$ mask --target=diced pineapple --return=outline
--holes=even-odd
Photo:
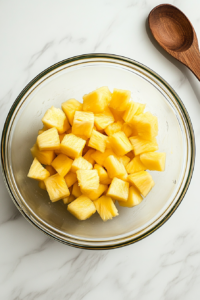
[[[95,164],[94,166],[94,170],[95,168],[98,172],[99,178],[101,184],[110,184],[112,180],[113,179],[109,178],[108,173],[106,171],[101,165]]]
[[[34,159],[30,168],[27,176],[30,178],[42,181],[43,180],[45,180],[48,176],[49,178],[50,174],[41,164],[37,159],[38,158],[34,158]]]
[[[72,173],[71,171],[69,172],[68,172],[64,179],[65,179],[66,185],[67,183],[68,188],[72,186],[77,180],[77,176],[76,173]]]
[[[145,139],[147,139],[149,140],[157,136],[158,132],[158,122],[157,117],[152,115],[150,112],[146,112],[132,118],[131,123],[136,129],[138,133],[138,135]]]
[[[32,154],[33,158],[36,157],[41,164],[50,165],[54,158],[55,158],[55,154],[53,150],[47,151],[40,151],[37,145],[37,143],[30,149]]]
[[[143,113],[146,106],[146,104],[143,104],[139,103],[139,106],[135,114],[135,115],[139,115],[139,114]]]
[[[95,204],[96,209],[103,221],[106,221],[113,218],[113,217],[118,216],[118,211],[113,201],[110,197],[106,196],[103,196],[98,199],[94,201],[94,206]]]
[[[134,157],[126,167],[126,169],[129,174],[145,170],[147,169],[141,161],[139,156],[135,156],[137,157]]]
[[[69,158],[65,155],[63,154],[59,154],[53,161],[51,165],[52,165],[55,170],[63,177],[68,173],[72,166],[73,160]]]
[[[121,129],[121,131],[123,131],[128,138],[133,135],[133,133],[132,135],[133,131],[129,124],[125,123],[124,123]]]
[[[92,216],[96,211],[96,208],[93,202],[87,197],[83,195],[82,195],[68,205],[67,210],[72,214],[78,219],[81,220],[85,220]]]
[[[112,98],[110,102],[110,107],[119,110],[117,111],[122,111],[126,110],[129,103],[130,98],[131,96],[131,92],[127,90],[115,89],[113,91]]]
[[[46,190],[46,187],[44,181],[39,181],[38,184],[41,189]]]
[[[150,191],[154,185],[155,184],[151,175],[146,171],[142,171],[135,173],[128,176],[129,182],[135,186],[145,198],[147,195]]]
[[[155,137],[151,140],[146,140],[138,136],[133,136],[135,137],[130,137],[129,139],[132,145],[134,153],[136,156],[141,154],[145,152],[150,152],[158,150],[158,145]]]
[[[106,169],[110,178],[118,177],[122,176],[126,174],[126,171],[124,165],[120,162],[119,161],[115,156],[111,155],[109,156],[108,156],[104,162],[104,166]]]
[[[84,105],[75,99],[70,99],[68,100],[61,105],[62,109],[66,115],[68,119],[70,124],[72,125],[73,123],[74,115],[76,111],[82,111],[82,106]],[[67,133],[69,133],[68,131]]]
[[[97,170],[79,170],[77,171],[76,171],[78,182],[79,185],[82,191],[87,192],[89,192],[98,189],[99,185],[99,178]]]
[[[109,187],[107,194],[107,196],[111,197],[113,199],[121,201],[126,201],[128,200],[129,188],[129,183],[115,177],[112,181]]]
[[[89,111],[94,113],[98,113],[103,112],[106,107],[107,107],[109,102],[110,102],[111,96],[112,95],[108,88],[109,87],[101,87],[90,93],[83,96],[83,110],[85,111]]]
[[[53,175],[44,180],[45,185],[51,201],[54,202],[69,196],[70,194],[69,190],[63,177],[62,177],[58,174],[54,174],[56,175]]]
[[[123,123],[123,118],[122,117],[124,113],[124,111],[119,111],[110,107],[109,108],[114,117],[115,121],[115,122],[119,121]]]
[[[112,146],[112,148],[115,152],[117,155],[122,156],[126,154],[127,153],[132,150],[132,146],[129,140],[125,134],[124,132],[120,131],[110,136],[110,142]]]
[[[76,199],[75,196],[74,197],[71,193],[68,197],[63,198],[63,202],[64,204],[68,204],[75,200]]]
[[[86,139],[91,137],[92,132],[94,124],[94,114],[90,112],[76,111],[74,115],[74,118],[72,128],[72,133],[78,136],[80,135],[84,137]]]
[[[118,176],[118,178],[124,181],[129,182],[128,177],[128,173],[126,172],[125,174]]]
[[[129,189],[129,193],[128,200],[124,202],[125,201],[120,201],[118,202],[120,206],[128,207],[132,207],[137,205],[140,204],[143,199],[138,190],[133,186],[132,185]]]
[[[57,129],[56,128],[52,128],[43,132],[42,134],[38,135],[37,140],[37,144],[40,151],[53,150],[59,150],[60,148],[60,141]]]
[[[71,168],[71,172],[76,173],[77,170],[91,170],[93,169],[93,165],[87,161],[87,160],[82,157],[79,157],[75,159],[72,164]]]
[[[86,154],[82,157],[89,162],[90,162],[93,166],[95,162],[93,158],[92,157],[92,153],[93,155],[96,151],[94,149],[90,149],[85,153]]]
[[[50,165],[46,165],[45,167],[46,169],[50,174],[51,177],[53,175],[56,174],[56,172],[54,168]]]
[[[109,125],[113,123],[114,123],[115,120],[113,115],[108,107],[106,107],[104,111],[101,113],[95,114],[94,119],[94,123],[97,129],[98,130],[102,130],[104,129]]]
[[[123,122],[119,121],[116,122],[109,125],[105,128],[105,133],[109,136],[110,136],[119,131],[121,131],[123,124]]]
[[[94,190],[95,191],[87,192],[83,191],[83,194],[88,197],[93,201],[99,198],[103,193],[107,191],[108,187],[108,186],[103,184],[99,184],[99,185],[98,189]]]
[[[95,130],[92,130],[92,134],[88,144],[88,146],[100,151],[100,152],[104,152],[106,147],[106,141],[108,137],[102,134]]]
[[[82,155],[82,151],[86,143],[86,141],[78,137],[73,134],[66,134],[64,138],[61,143],[60,148],[61,152],[66,155],[74,159]]]
[[[52,106],[51,108],[47,110],[43,118],[42,119],[43,124],[49,128],[55,128],[57,129],[59,134],[63,133],[68,130],[70,126],[66,117],[64,113],[61,109],[57,108],[56,108]]]
[[[77,182],[75,183],[74,184],[72,190],[72,195],[73,195],[77,198],[82,195],[81,189],[80,188],[78,184],[78,182]]]
[[[130,161],[130,158],[127,156],[121,156],[117,157],[120,162],[123,163],[124,167],[126,168],[126,167]]]
[[[139,107],[139,103],[132,101],[131,101],[128,106],[123,116],[123,119],[126,123],[130,123],[133,118]]]
[[[43,128],[38,131],[38,135],[39,135],[45,131],[49,129],[48,127],[44,125]]]
[[[140,159],[144,165],[145,165],[147,169],[151,170],[160,171],[164,171],[165,169],[165,167],[166,153],[150,152],[146,153],[144,153],[140,155]]]
[[[99,151],[94,151],[96,152],[91,155],[91,156],[96,162],[98,164],[102,166],[103,166],[105,160],[108,156],[113,155],[115,156],[116,155],[112,149],[106,149],[104,153],[102,153]]]

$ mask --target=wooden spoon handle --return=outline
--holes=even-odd
[[[195,47],[194,47],[190,50],[185,52],[185,54],[182,53],[183,57],[184,55],[184,60],[181,61],[194,73],[194,74],[198,79],[200,82],[200,54],[199,50]]]

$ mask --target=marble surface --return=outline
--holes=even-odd
[[[0,299],[4,300],[17,299],[23,300],[44,299],[97,300],[104,299],[174,300],[198,299],[200,294],[200,220],[199,216],[200,206],[198,191],[199,185],[198,171],[200,167],[200,157],[198,152],[200,144],[200,84],[193,74],[185,67],[163,52],[153,40],[146,24],[147,15],[153,7],[166,1],[152,0],[103,0],[99,1],[41,0],[30,1],[20,0],[0,0],[0,76],[1,80],[0,97],[0,130],[2,130],[5,119],[13,102],[25,85],[42,70],[59,61],[75,55],[94,52],[104,52],[118,54],[132,58],[148,66],[157,72],[174,88],[181,98],[189,113],[193,123],[196,140],[197,153],[195,170],[192,181],[183,202],[173,216],[158,230],[150,236],[135,244],[115,250],[107,251],[91,251],[77,249],[63,245],[49,238],[28,223],[18,211],[10,198],[4,185],[2,174],[0,177]],[[168,2],[178,7],[189,17],[200,39],[200,2],[196,0],[176,0]]]

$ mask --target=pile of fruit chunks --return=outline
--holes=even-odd
[[[61,200],[67,205],[68,211],[80,220],[86,220],[97,211],[102,219],[106,221],[118,215],[116,201],[123,207],[132,207],[139,204],[150,191],[154,185],[153,177],[145,170],[165,171],[165,153],[154,152],[159,149],[156,139],[158,132],[158,124],[157,117],[148,112],[144,112],[145,104],[138,103],[131,100],[131,92],[127,90],[114,89],[112,94],[107,87],[102,87],[83,96],[83,103],[71,98],[62,104],[62,109],[53,107],[47,110],[42,120],[44,127],[38,133],[37,140],[31,151],[34,159],[29,171],[28,177],[38,180],[40,188],[47,190],[50,200],[54,202]]]

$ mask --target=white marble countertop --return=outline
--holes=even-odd
[[[59,61],[72,56],[85,53],[98,52],[118,54],[132,58],[150,67],[162,76],[175,90],[179,94],[189,113],[193,123],[196,140],[197,153],[195,169],[189,189],[182,203],[174,214],[160,229],[140,242],[120,249],[107,251],[92,251],[76,249],[59,243],[48,237],[28,223],[18,211],[10,198],[0,174],[0,300],[14,299],[29,300],[53,299],[88,300],[110,299],[171,300],[199,299],[200,291],[200,203],[198,194],[199,182],[198,171],[200,167],[200,157],[198,153],[200,141],[200,84],[193,74],[186,68],[159,48],[153,40],[146,25],[147,16],[153,7],[166,1],[156,0],[104,0],[100,1],[40,0],[31,1],[19,0],[1,0],[0,5],[0,76],[1,80],[0,97],[0,128],[1,132],[8,112],[13,102],[24,86],[42,70]],[[200,40],[200,2],[196,0],[175,0],[169,2],[182,10],[191,21]]]

